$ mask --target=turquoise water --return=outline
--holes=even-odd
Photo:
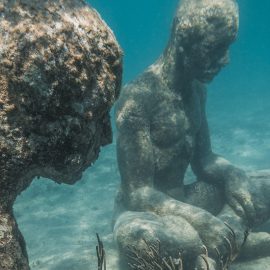
[[[102,149],[99,160],[89,169],[84,174],[82,180],[73,186],[58,185],[45,179],[37,180],[18,199],[15,206],[15,213],[21,230],[25,237],[27,245],[31,268],[35,270],[73,270],[96,269],[95,246],[95,233],[99,232],[103,239],[108,253],[108,261],[112,270],[116,260],[110,225],[113,206],[113,199],[119,183],[119,176],[117,168],[115,153],[115,143]],[[209,86],[207,111],[214,150],[245,169],[270,169],[270,161],[270,37],[269,33],[270,19],[269,13],[270,7],[270,1],[240,0],[240,28],[239,37],[231,49],[231,62],[215,79]],[[125,53],[124,78],[125,83],[133,79],[157,58],[167,43],[172,19],[178,0],[142,0],[132,1],[116,0],[112,1],[104,0],[94,0],[88,2],[99,11],[103,18],[113,30]]]

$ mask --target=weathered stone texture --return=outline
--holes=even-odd
[[[35,176],[41,176],[50,178],[60,183],[73,183],[81,177],[82,171],[92,164],[98,157],[100,147],[111,142],[112,136],[109,111],[119,94],[121,82],[122,66],[122,54],[114,36],[111,31],[95,10],[91,9],[83,0],[20,0],[0,0],[0,270],[29,270],[25,244],[12,213],[12,207],[17,195],[29,185]]]
[[[238,30],[238,8],[235,0],[181,0],[175,16],[170,39],[167,48],[156,62],[147,68],[145,72],[122,90],[116,111],[116,122],[118,130],[117,146],[118,162],[121,178],[120,190],[115,201],[115,223],[114,234],[121,256],[125,257],[130,248],[134,246],[144,253],[148,253],[141,246],[145,239],[152,244],[158,239],[172,257],[177,259],[176,254],[181,248],[184,269],[228,269],[238,255],[245,241],[246,228],[254,228],[269,219],[270,207],[269,195],[270,191],[269,172],[256,172],[254,176],[247,177],[246,173],[212,151],[210,136],[207,122],[206,107],[207,94],[205,84],[211,81],[228,61],[228,46],[235,40]],[[189,164],[198,181],[190,186],[184,185],[184,178]],[[137,267],[128,267],[127,262],[134,263],[131,257],[122,258],[124,270]],[[262,247],[263,242],[255,243],[257,247]],[[249,255],[254,250],[251,245]],[[202,259],[202,255],[207,257],[207,261]]]
[[[182,44],[178,48],[178,53],[182,56],[185,68],[186,69],[191,69],[194,76],[200,81],[206,82],[210,80],[219,72],[221,68],[227,64],[229,60],[227,54],[224,55],[224,51],[235,39],[237,35],[239,26],[238,7],[235,0],[202,0],[191,1],[189,0],[182,0],[174,19],[172,36],[170,42],[173,43]]]
[[[111,142],[111,132],[110,121],[108,112],[119,93],[121,78],[121,52],[111,31],[95,11],[91,9],[82,1],[29,1],[0,1],[1,18],[0,23],[0,151],[1,155],[0,164],[1,171],[0,176],[1,193],[8,188],[12,193],[17,194],[33,176],[43,176],[51,178],[59,182],[72,182],[80,177],[83,170],[96,160],[100,146]],[[22,177],[27,178],[22,182],[17,180]]]

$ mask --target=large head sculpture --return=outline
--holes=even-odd
[[[211,81],[213,78],[228,61],[228,49],[230,44],[235,40],[238,29],[238,6],[234,0],[182,0],[177,11],[174,21],[172,38],[177,47],[179,56],[183,61],[185,71],[193,77],[203,82]]]
[[[0,2],[0,157],[0,190],[9,189],[16,191],[22,189],[22,182],[27,182],[35,176],[44,176],[59,182],[71,183],[80,178],[82,171],[97,159],[100,147],[111,142],[112,138],[109,111],[120,91],[122,67],[121,58],[121,51],[112,32],[98,14],[81,0],[48,0],[44,1],[34,0],[11,1],[5,0]]]

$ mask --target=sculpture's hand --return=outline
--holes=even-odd
[[[262,174],[262,172],[257,172],[253,177],[249,177],[241,170],[237,168],[233,167],[227,174],[225,182],[225,193],[227,202],[234,211],[240,218],[245,225],[250,228],[259,225],[267,220],[270,216],[270,201],[269,197],[270,187],[270,175],[267,176]]]
[[[237,256],[239,252],[241,246],[244,241],[245,235],[245,227],[239,225],[236,219],[233,220],[237,223],[230,223],[225,219],[220,219],[205,211],[200,209],[190,209],[190,216],[186,218],[198,233],[207,250],[208,257],[212,259],[208,261],[212,263],[212,264],[215,269],[226,269]]]

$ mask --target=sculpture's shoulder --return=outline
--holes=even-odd
[[[151,72],[146,71],[135,80],[124,86],[121,92],[120,96],[116,105],[116,121],[118,128],[125,122],[132,122],[132,125],[139,121],[142,126],[147,122],[147,120],[151,113],[151,107],[154,106],[156,93],[157,93],[161,86],[161,82],[160,78]]]
[[[118,103],[119,104],[128,100],[133,99],[137,101],[143,102],[144,99],[148,104],[150,100],[145,100],[145,98],[153,97],[158,91],[162,86],[162,81],[160,77],[156,74],[150,70],[146,70],[145,72],[140,75],[134,80],[129,83],[123,87]]]

